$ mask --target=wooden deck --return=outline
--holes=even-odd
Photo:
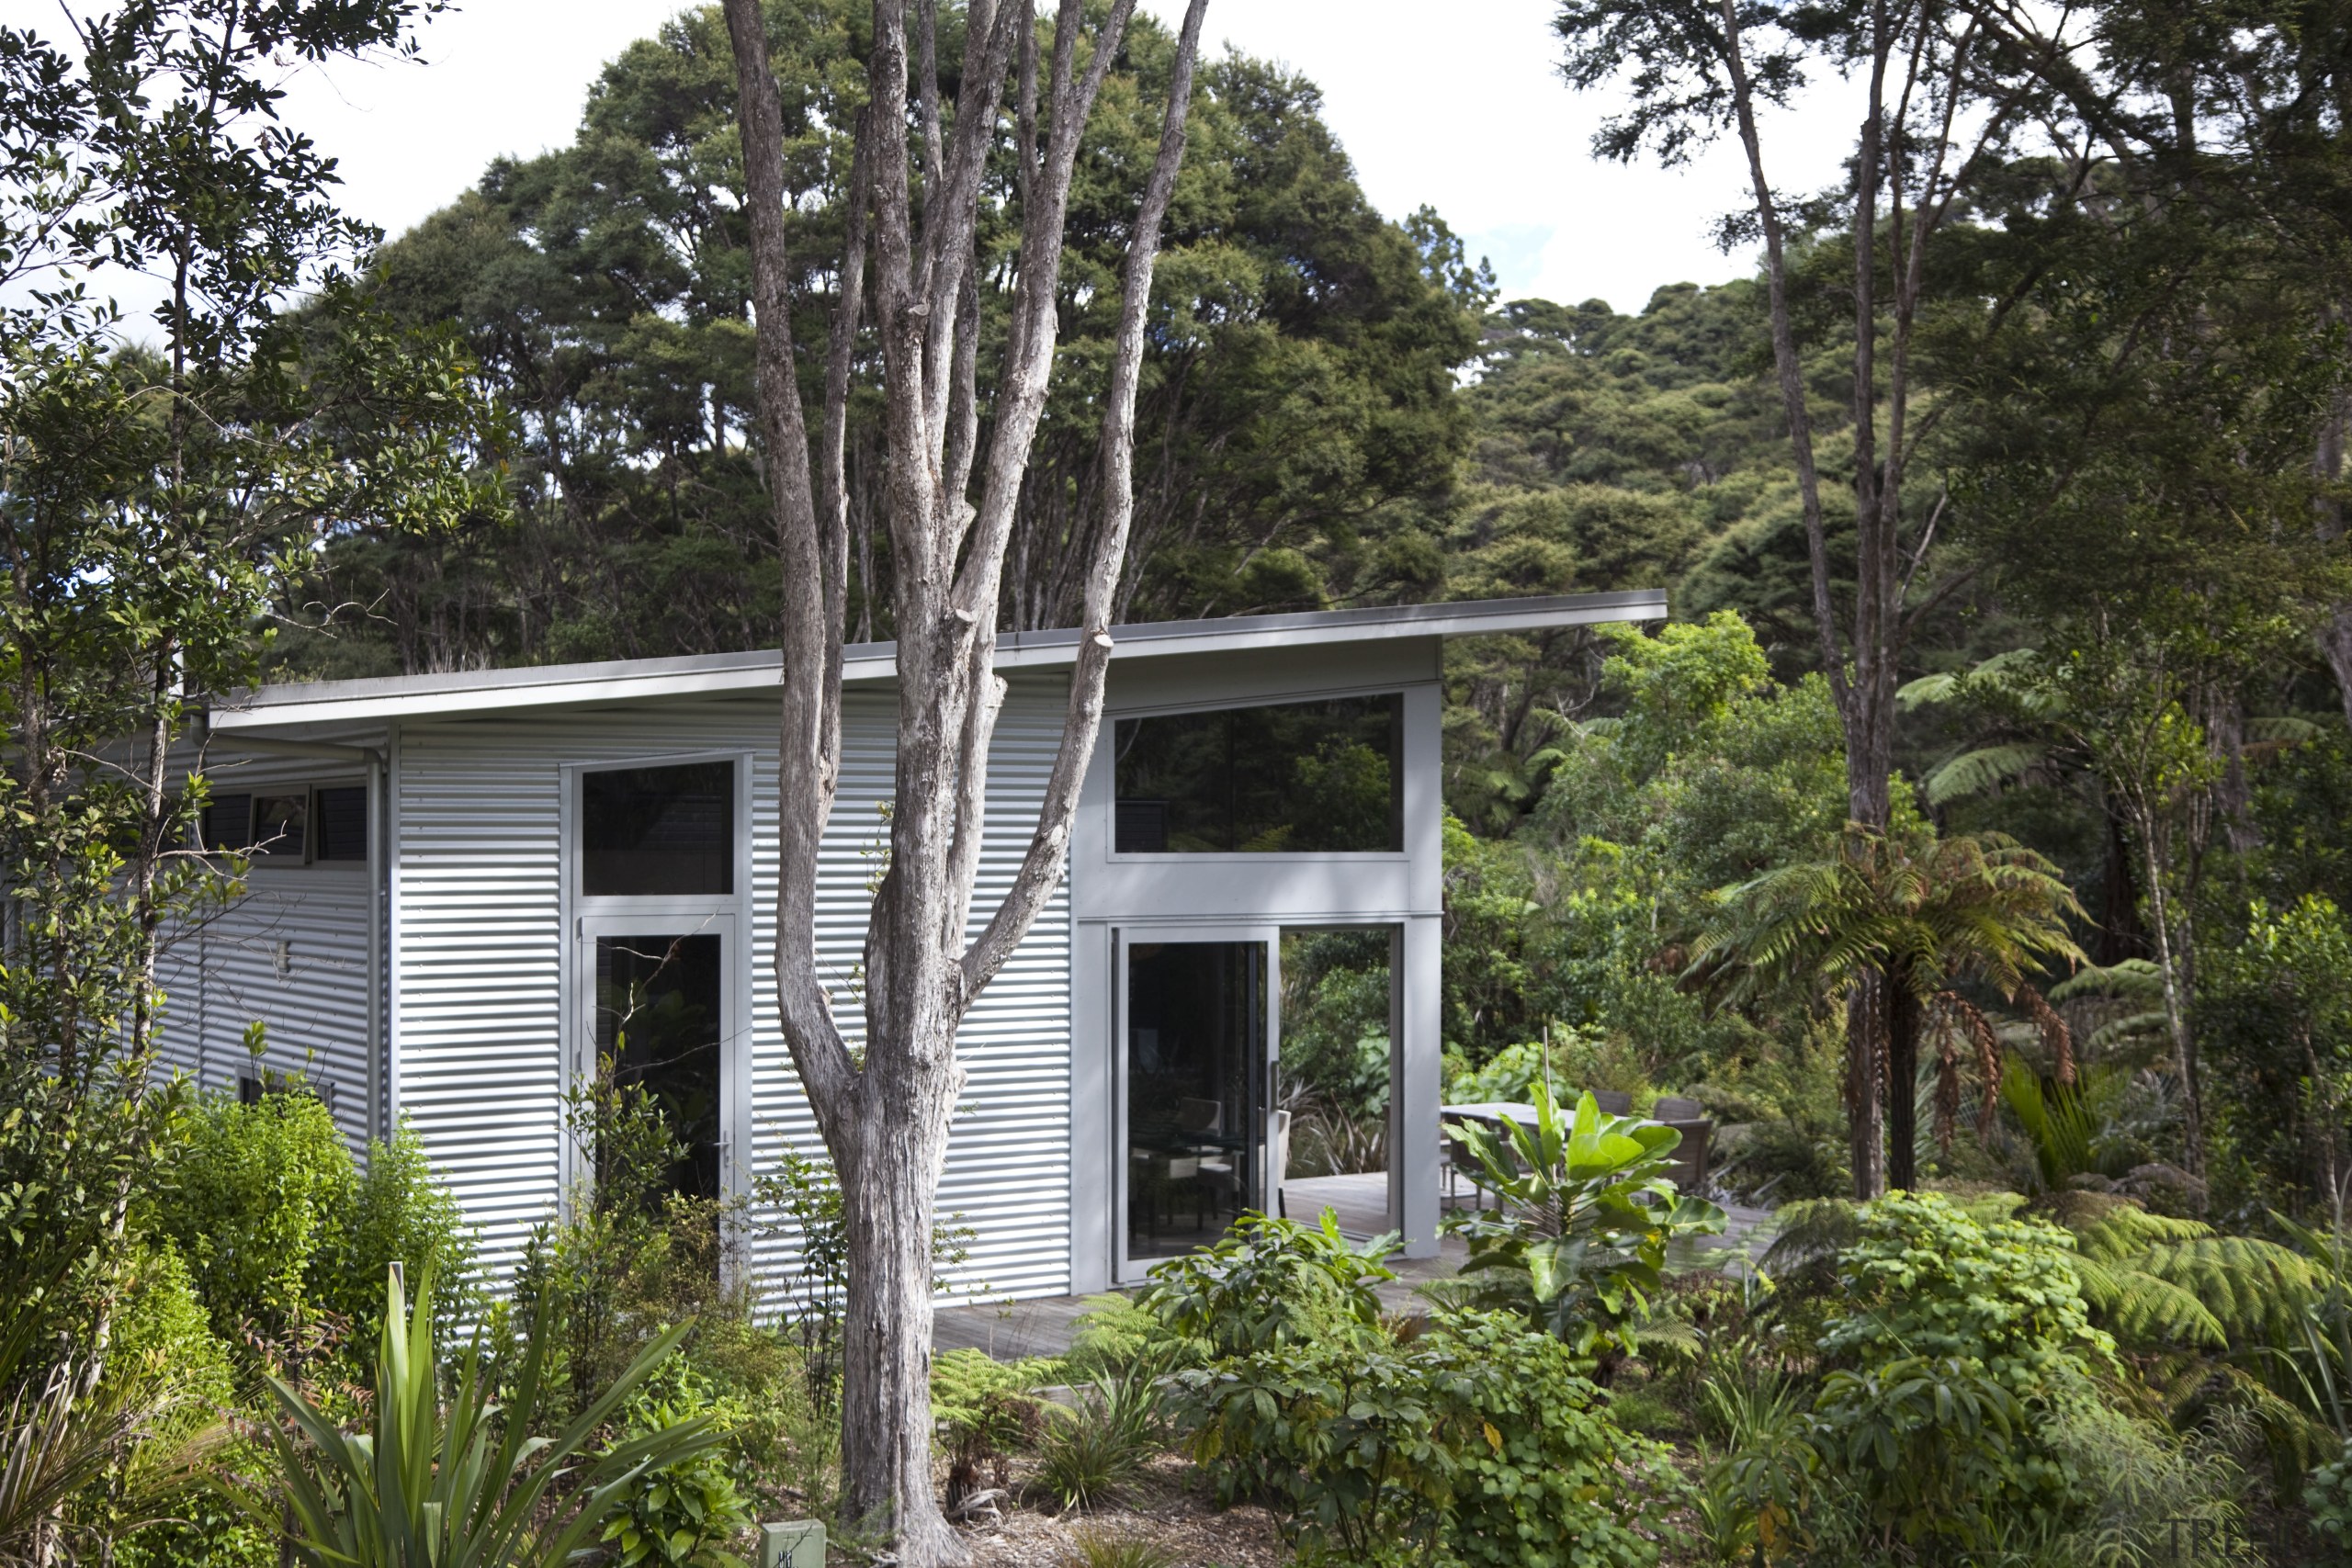
[[[1035,1300],[939,1309],[932,1317],[933,1349],[980,1349],[1001,1361],[1016,1361],[1023,1357],[1057,1357],[1067,1351],[1088,1303],[1081,1295],[1050,1295]],[[1363,1176],[1317,1176],[1282,1182],[1282,1205],[1292,1219],[1313,1224],[1325,1208],[1337,1215],[1342,1234],[1366,1240],[1388,1229],[1386,1173],[1374,1169]],[[1724,1235],[1677,1247],[1671,1260],[1680,1267],[1720,1267],[1734,1273],[1745,1269],[1771,1233],[1771,1210],[1725,1205],[1732,1221]],[[1424,1312],[1429,1307],[1419,1287],[1459,1273],[1468,1250],[1458,1236],[1443,1236],[1433,1258],[1392,1258],[1396,1281],[1381,1286],[1381,1303],[1393,1312]]]
[[[1087,1305],[1083,1297],[1062,1296],[1000,1303],[943,1307],[934,1314],[934,1349],[978,1348],[1001,1361],[1067,1352]],[[1325,1208],[1336,1214],[1341,1233],[1362,1241],[1389,1230],[1386,1173],[1290,1179],[1283,1184],[1283,1209],[1289,1219],[1315,1224]],[[1678,1247],[1669,1262],[1683,1268],[1713,1266],[1736,1272],[1747,1267],[1769,1237],[1771,1211],[1726,1205],[1729,1221],[1725,1235]],[[1392,1258],[1387,1264],[1398,1280],[1378,1288],[1385,1308],[1399,1314],[1425,1312],[1429,1303],[1418,1293],[1420,1285],[1455,1277],[1468,1254],[1460,1238],[1446,1235],[1435,1258],[1420,1259]],[[1471,1190],[1464,1183],[1463,1203]]]

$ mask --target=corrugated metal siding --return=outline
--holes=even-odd
[[[811,1156],[822,1148],[775,1018],[772,948],[776,789],[772,704],[737,699],[557,716],[504,716],[474,723],[403,726],[398,771],[400,1108],[419,1129],[483,1235],[487,1260],[503,1269],[559,1199],[562,931],[558,834],[561,764],[721,749],[752,752],[753,837],[752,941],[737,961],[748,968],[756,1168],[772,1169],[785,1142]],[[1069,919],[1060,895],[967,1020],[959,1040],[969,1078],[942,1188],[942,1211],[973,1232],[969,1260],[954,1278],[956,1293],[1052,1294],[1069,1288]],[[891,775],[894,698],[854,692],[846,704],[843,777],[821,868],[820,956],[834,975],[840,1023],[854,1036],[863,1030],[855,981]],[[1064,688],[1053,678],[1015,682],[991,757],[991,808],[975,911],[983,917],[1006,886],[1029,840],[1059,736]],[[752,1262],[764,1279],[795,1266],[792,1237],[761,1242]]]
[[[256,1019],[267,1024],[266,1066],[285,1073],[300,1070],[334,1084],[336,1120],[356,1144],[368,1136],[367,956],[371,879],[365,864],[338,864],[254,870],[246,879],[246,895],[226,909],[170,937],[158,968],[167,1000],[160,1053],[167,1066],[186,1071],[209,1088],[231,1087],[252,1067],[243,1042],[244,1028]],[[333,763],[239,759],[222,743],[208,758],[214,795],[309,784],[355,784],[364,777]]]

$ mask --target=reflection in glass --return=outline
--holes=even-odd
[[[582,888],[588,897],[730,895],[734,864],[734,763],[719,761],[655,768],[600,770],[582,774]]]
[[[308,798],[306,793],[259,796],[254,798],[252,851],[256,855],[298,863],[305,860]]]
[[[616,1085],[641,1087],[662,1113],[673,1137],[685,1147],[671,1171],[671,1190],[690,1197],[716,1199],[722,1195],[721,1139],[722,938],[716,934],[599,937],[596,942],[595,1035],[599,1060],[609,1062]]]
[[[1263,1092],[1267,1043],[1266,947],[1261,942],[1136,943],[1126,950],[1127,1257],[1133,1261],[1173,1256],[1212,1243],[1242,1210],[1266,1207],[1259,1196],[1258,1170],[1266,1120]]]
[[[1331,852],[1402,851],[1402,695],[1389,694],[1125,719],[1116,724],[1114,848],[1120,852]]]

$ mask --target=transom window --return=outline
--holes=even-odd
[[[1387,694],[1122,719],[1115,727],[1115,852],[1371,852],[1402,851],[1402,695]]]
[[[600,770],[582,773],[581,888],[588,897],[661,897],[731,896],[735,863],[735,763],[722,760],[657,767]]]

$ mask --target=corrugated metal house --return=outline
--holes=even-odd
[[[606,1055],[662,1099],[695,1149],[680,1184],[733,1194],[786,1146],[821,1151],[772,1007],[775,653],[760,653],[275,686],[217,704],[208,719],[209,840],[253,852],[247,897],[170,948],[166,1036],[174,1062],[211,1085],[254,1077],[246,1027],[266,1022],[267,1070],[309,1072],[356,1140],[407,1120],[481,1228],[487,1261],[503,1269],[586,1169],[561,1127],[564,1089]],[[956,1292],[1026,1297],[1104,1288],[1212,1234],[1238,1209],[1279,1201],[1285,1121],[1275,1113],[1280,939],[1285,928],[1375,927],[1391,934],[1390,1169],[1368,1179],[1413,1253],[1434,1247],[1438,1201],[1441,658],[1443,639],[1663,616],[1664,595],[1642,592],[1119,627],[1104,729],[1086,785],[1063,889],[967,1020],[959,1043],[970,1078],[940,1199],[973,1237]],[[842,782],[826,840],[820,944],[845,1032],[861,1032],[858,962],[892,783],[895,649],[884,643],[847,650]],[[1059,736],[1074,632],[1006,636],[999,663],[1011,686],[990,758],[989,819],[975,918],[984,919],[1026,847]],[[752,1260],[763,1273],[790,1266],[786,1244]]]

